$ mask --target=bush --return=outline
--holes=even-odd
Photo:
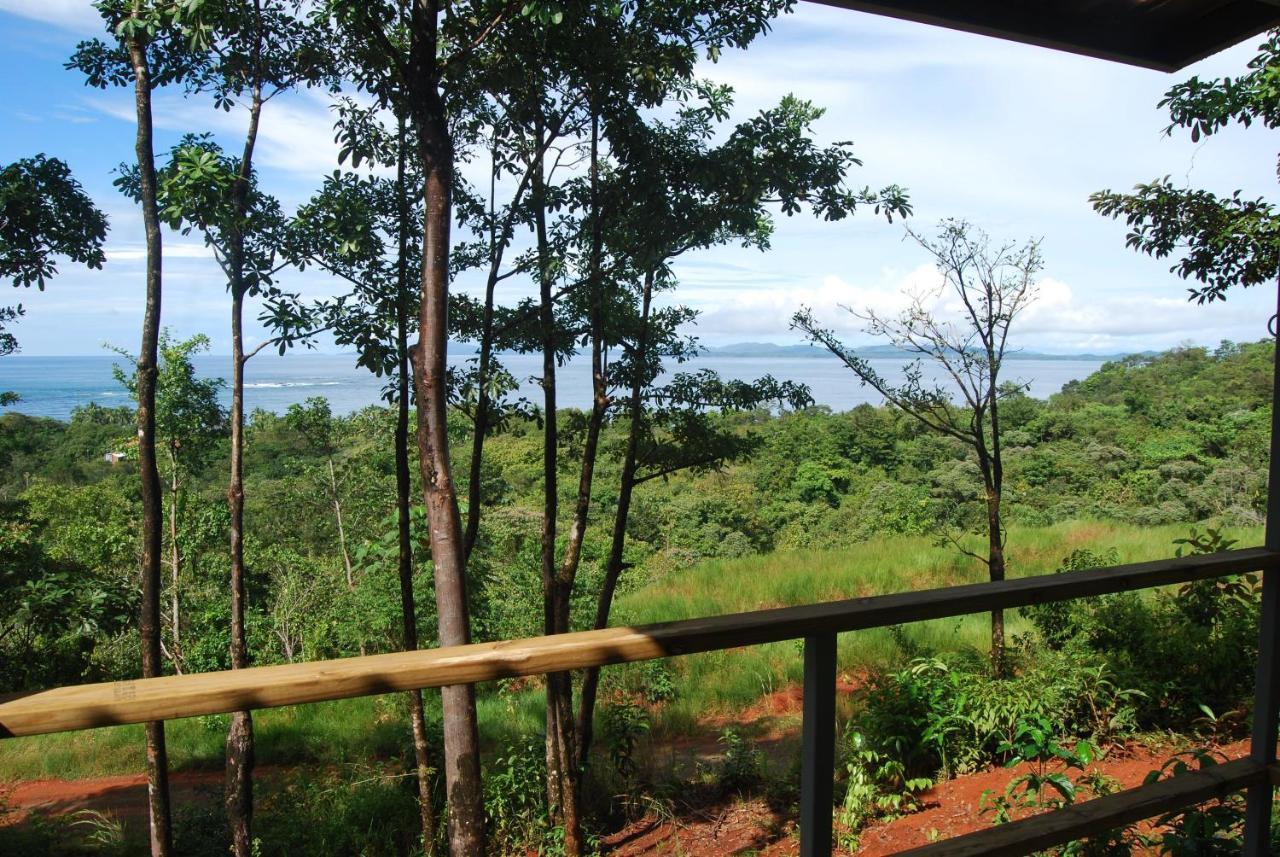
[[[485,807],[490,847],[498,853],[523,853],[527,844],[543,842],[548,838],[550,825],[546,802],[546,762],[544,738],[540,735],[529,735],[519,742],[505,746],[493,760],[484,776]]]
[[[637,772],[636,750],[641,738],[649,731],[651,725],[646,710],[635,703],[623,701],[606,706],[602,711],[603,733],[610,760],[616,772],[624,782],[632,782]]]
[[[840,824],[845,829],[841,837],[841,846],[852,851],[858,848],[858,831],[871,821],[878,819],[893,819],[920,809],[919,795],[932,786],[932,780],[926,777],[908,778],[903,762],[868,748],[865,736],[854,729],[847,729],[842,744],[842,758],[837,767],[843,767],[846,773],[839,817]]]
[[[1008,679],[993,678],[984,659],[975,656],[927,657],[914,659],[907,667],[872,676],[855,717],[856,727],[865,736],[868,750],[900,761],[906,778],[945,776],[1007,758],[1020,728],[1037,717],[1059,724],[1063,734],[1097,739],[1128,731],[1133,725],[1134,692],[1120,688],[1103,660],[1093,653],[1072,650],[1046,653]]]
[[[725,751],[717,779],[720,787],[727,792],[742,792],[755,788],[763,781],[763,760],[760,752],[753,743],[743,737],[737,730],[730,728],[722,733],[719,740]]]
[[[394,769],[371,767],[355,770],[348,776],[319,774],[315,772],[297,773],[287,778],[282,789],[268,793],[256,815],[255,834],[260,838],[262,857],[298,857],[317,854],[357,854],[369,857],[398,857],[415,851],[421,836],[415,780]]]
[[[1224,713],[1246,704],[1252,692],[1253,665],[1256,657],[1259,592],[1253,576],[1237,576],[1191,583],[1176,590],[1150,594],[1126,593],[1023,609],[1042,639],[1052,650],[1106,659],[1116,683],[1140,692],[1133,699],[1137,725],[1146,728],[1188,729],[1199,719],[1205,705]],[[1201,534],[1194,530],[1188,538],[1178,540],[1180,551],[1205,552],[1229,546],[1214,529]],[[1065,559],[1061,571],[1114,563],[1113,557],[1078,550]]]

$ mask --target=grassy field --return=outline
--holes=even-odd
[[[926,538],[891,537],[870,540],[852,551],[784,553],[704,563],[626,595],[617,606],[617,624],[637,624],[980,581],[986,568],[949,547],[939,547]],[[404,697],[386,696],[272,710],[255,713],[259,765],[289,765],[303,762],[334,765],[405,753],[408,746]],[[763,695],[800,681],[802,668],[800,643],[788,642],[672,659],[668,665],[674,693],[655,724],[655,736],[692,732],[700,721],[746,707]],[[85,777],[143,771],[142,727],[126,726],[0,742],[0,780]],[[1010,534],[1010,574],[1016,576],[1049,573],[1075,548],[1115,549],[1121,563],[1170,557],[1174,539],[1186,534],[1187,527],[1134,527],[1111,523],[1077,522],[1045,528],[1014,528]],[[540,728],[542,699],[536,687],[508,692],[486,685],[480,696],[481,730],[491,745]],[[172,721],[167,728],[171,765],[176,769],[221,767],[226,724],[221,716]],[[914,624],[904,630],[911,640],[930,649],[988,648],[989,620],[983,615]],[[899,650],[887,628],[841,635],[839,646],[840,669],[852,671],[891,662]],[[1242,547],[1261,543],[1261,529],[1227,532]],[[1016,614],[1007,618],[1009,634],[1022,633],[1026,626]]]

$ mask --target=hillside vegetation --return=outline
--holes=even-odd
[[[751,456],[722,469],[651,480],[636,491],[616,624],[649,622],[982,580],[986,570],[957,549],[976,538],[975,474],[964,450],[887,408],[863,406],[842,414],[822,409],[721,415],[750,444]],[[1109,598],[1010,618],[1016,674],[1003,682],[985,675],[986,618],[982,616],[846,635],[840,641],[841,666],[864,689],[847,708],[844,817],[850,831],[884,812],[880,803],[859,804],[854,785],[901,796],[907,779],[928,780],[1010,758],[1017,730],[1039,718],[1059,724],[1062,735],[1105,742],[1153,729],[1197,732],[1209,710],[1217,737],[1238,733],[1251,689],[1256,610],[1253,582],[1241,577],[1222,586]],[[1011,393],[1004,406],[1010,573],[1016,576],[1166,556],[1197,527],[1190,551],[1259,541],[1265,489],[1272,347],[1224,344],[1215,351],[1192,348],[1114,362],[1044,402]],[[252,414],[247,455],[251,648],[262,664],[397,650],[401,646],[390,412],[377,408],[338,418],[314,400],[288,415]],[[130,449],[132,412],[88,406],[65,423],[8,413],[0,418],[0,594],[16,607],[0,640],[0,691],[136,676],[136,482],[130,467],[104,463],[103,452]],[[604,744],[590,774],[609,788],[644,792],[632,760],[638,748],[700,733],[800,678],[799,645],[786,643],[607,669],[598,726]],[[541,499],[541,438],[532,420],[516,419],[489,442],[483,482],[486,525],[473,566],[474,615],[481,640],[541,634],[538,523]],[[182,571],[165,591],[165,642],[171,669],[202,671],[228,667],[223,447],[214,445],[185,478],[175,530]],[[386,697],[264,712],[259,718],[259,760],[266,764],[365,765],[413,758],[401,698]],[[482,685],[480,727],[494,767],[489,807],[498,841],[538,839],[537,783],[542,707],[537,681]],[[79,776],[137,770],[142,762],[138,728],[122,728],[0,744],[0,777]],[[585,539],[574,627],[589,628],[616,500],[602,492]],[[225,730],[223,717],[171,723],[170,752],[176,767],[218,767]],[[564,476],[573,475],[582,415],[563,412]],[[602,485],[611,485],[625,425],[613,424],[603,438]],[[420,637],[435,640],[429,575],[419,574]],[[726,766],[754,758],[738,736],[729,739]],[[328,420],[332,444],[316,444],[307,420]],[[734,787],[752,788],[765,775],[755,766]],[[595,824],[608,825],[617,808],[596,806]],[[904,766],[896,775],[881,768],[887,753]],[[571,507],[572,478],[564,478],[565,508]],[[460,418],[454,449],[467,447]]]

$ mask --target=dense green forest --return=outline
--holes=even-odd
[[[1273,346],[1263,343],[1177,350],[1116,361],[1043,402],[1018,395],[1004,402],[1008,519],[1019,526],[1043,526],[1073,520],[1110,520],[1144,526],[1170,524],[1259,525],[1263,519]],[[862,406],[841,414],[818,408],[779,413],[762,410],[720,415],[748,444],[744,460],[715,469],[649,480],[638,489],[630,519],[625,589],[635,589],[706,560],[809,548],[850,549],[874,536],[949,533],[965,540],[979,523],[976,468],[958,443],[924,430],[893,408]],[[253,413],[246,452],[250,564],[258,573],[250,601],[254,661],[268,663],[398,650],[400,631],[395,561],[394,468],[388,449],[395,415],[380,407],[336,418],[321,399],[282,414]],[[128,467],[104,462],[104,453],[130,449],[133,412],[90,405],[65,423],[9,413],[0,418],[5,514],[5,600],[22,605],[4,639],[3,688],[14,689],[135,676],[131,617],[135,609],[137,486]],[[532,419],[511,421],[490,443],[482,486],[489,521],[473,572],[477,636],[485,640],[540,634],[537,521],[541,500],[541,438]],[[175,542],[166,534],[166,565],[179,558],[178,588],[166,584],[165,646],[171,670],[226,669],[224,438],[215,438],[179,475]],[[582,602],[575,604],[574,628],[589,628],[616,500],[604,488],[584,542]],[[585,415],[567,410],[562,417],[563,473],[573,474]],[[604,433],[601,484],[614,486],[624,425],[614,422]],[[420,577],[420,638],[434,640],[429,577]],[[457,420],[455,449],[467,449],[467,423]],[[573,482],[561,482],[566,504],[572,499]]]
[[[981,565],[956,550],[977,538],[981,508],[966,450],[887,407],[860,406],[851,411],[763,409],[717,415],[744,442],[738,462],[649,480],[635,492],[618,621],[648,621],[973,580]],[[866,693],[847,721],[846,752],[854,753],[843,782],[847,842],[869,820],[890,813],[883,794],[910,796],[914,784],[1008,758],[1012,732],[1037,718],[1052,718],[1056,734],[1097,742],[1156,728],[1196,733],[1211,710],[1216,739],[1238,734],[1250,692],[1257,612],[1243,579],[1225,589],[1102,598],[1087,609],[1038,608],[1012,621],[1017,676],[995,684],[982,665],[982,620],[857,636],[841,644],[841,664],[869,670]],[[1013,575],[1134,560],[1221,545],[1227,536],[1256,541],[1263,512],[1273,345],[1262,343],[1176,350],[1112,362],[1045,401],[1012,394],[1005,400],[1009,548]],[[381,407],[337,417],[315,398],[283,415],[256,411],[248,422],[248,564],[255,572],[247,626],[255,664],[396,651],[402,646],[396,555],[394,463],[386,453],[395,415]],[[90,405],[65,423],[9,413],[0,418],[4,482],[3,598],[13,607],[3,641],[4,688],[17,689],[136,676],[136,481],[103,453],[131,449],[132,413]],[[786,646],[606,670],[600,755],[589,775],[643,792],[632,757],[643,740],[698,732],[700,721],[798,679],[799,660]],[[214,429],[197,455],[164,472],[176,528],[165,538],[164,645],[167,672],[227,668],[226,507],[220,475],[227,443]],[[538,571],[541,438],[533,419],[511,421],[491,441],[482,486],[489,524],[471,572],[477,636],[485,640],[540,634]],[[519,763],[523,787],[492,770],[491,833],[510,847],[548,835],[537,804],[541,718],[537,682],[481,687],[482,734],[498,765]],[[393,760],[408,752],[408,731],[358,701],[300,721],[263,720],[260,753],[284,761]],[[114,772],[112,753],[135,758],[127,742],[70,746],[54,737],[10,755],[9,776]],[[573,627],[589,628],[605,564],[614,499],[603,491],[583,547],[584,596],[573,603]],[[173,738],[181,766],[218,763],[217,726],[179,729]],[[612,484],[627,426],[613,422],[602,437],[602,484]],[[562,467],[572,473],[584,415],[565,410]],[[428,577],[419,575],[420,639],[435,644]],[[972,726],[931,740],[931,722],[958,717]],[[617,816],[617,805],[589,801],[598,826]],[[392,824],[391,842],[413,826],[411,813]],[[274,849],[296,840],[278,829],[267,839]],[[466,448],[467,421],[457,420],[455,448]],[[401,800],[393,787],[370,807]],[[422,543],[421,509],[414,509],[415,537]],[[889,756],[906,767],[881,770]],[[748,743],[736,763],[754,760]],[[752,784],[765,782],[752,761]]]

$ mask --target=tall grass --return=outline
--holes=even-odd
[[[986,565],[925,537],[881,537],[862,543],[855,550],[791,552],[704,563],[630,594],[619,601],[616,624],[639,624],[977,582],[986,579]],[[676,694],[657,724],[664,731],[684,731],[700,718],[740,710],[765,694],[802,680],[801,644],[792,641],[688,656],[670,661],[676,677]],[[1187,535],[1188,527],[1172,526],[1142,528],[1110,522],[1071,522],[1040,528],[1013,527],[1008,536],[1008,571],[1013,577],[1052,573],[1071,550],[1086,547],[1098,552],[1114,550],[1120,564],[1171,557],[1174,539]],[[902,630],[913,643],[939,652],[964,648],[989,651],[990,625],[986,614],[910,624]],[[901,652],[889,629],[873,629],[841,635],[838,644],[839,668],[851,674],[892,662]],[[1226,531],[1244,547],[1261,542],[1261,528]],[[1028,626],[1015,610],[1005,618],[1009,636],[1025,633]]]
[[[618,602],[615,624],[640,624],[981,581],[986,567],[922,536],[871,539],[852,551],[784,553],[702,563],[627,594]],[[407,757],[411,754],[403,696],[391,695],[261,711],[255,714],[258,761],[264,765],[320,764],[337,765],[374,758]],[[800,643],[793,641],[671,659],[674,696],[663,708],[656,724],[658,735],[691,731],[709,718],[743,709],[764,695],[801,681],[802,663]],[[101,776],[144,771],[142,731],[139,725],[0,741],[0,780]],[[1009,569],[1012,576],[1051,573],[1073,549],[1115,550],[1120,562],[1135,562],[1171,556],[1173,540],[1186,534],[1187,527],[1137,527],[1103,522],[1076,522],[1041,528],[1013,528],[1009,535]],[[482,685],[479,703],[482,736],[489,745],[506,743],[542,727],[542,697],[536,682],[514,691],[510,685]],[[172,721],[166,726],[171,763],[175,769],[218,769],[222,765],[226,724],[223,716]],[[990,623],[985,614],[913,624],[904,631],[913,642],[934,650],[987,649]],[[852,674],[899,658],[898,645],[886,628],[841,635],[838,649],[840,669]],[[1261,542],[1261,529],[1228,531],[1243,547]],[[1006,619],[1010,635],[1025,632],[1027,625],[1015,612]]]

